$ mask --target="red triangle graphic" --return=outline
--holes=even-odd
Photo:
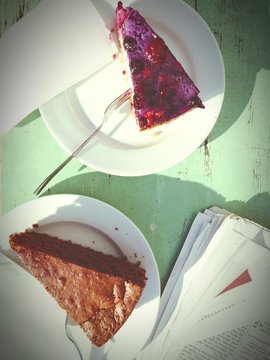
[[[246,283],[251,282],[252,280],[248,271],[249,270],[245,270],[242,274],[238,276],[235,280],[222,290],[217,296],[218,296],[232,289],[242,285]]]

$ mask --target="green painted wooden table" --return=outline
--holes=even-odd
[[[41,194],[82,194],[102,200],[123,212],[139,227],[148,241],[156,257],[160,274],[162,286],[164,286],[191,224],[197,212],[213,205],[221,206],[270,228],[270,60],[270,24],[269,1],[237,0],[186,0],[186,2],[198,12],[210,27],[220,47],[224,60],[226,76],[226,91],[223,105],[218,121],[205,142],[183,161],[163,172],[141,177],[119,177],[97,172],[74,160],[60,173],[53,179],[48,190]],[[39,111],[37,109],[1,138],[1,210],[2,214],[23,203],[35,198],[33,191],[45,176],[64,160],[67,154],[53,139],[42,120]],[[0,31],[2,35],[7,28],[38,4],[39,0],[0,0]]]

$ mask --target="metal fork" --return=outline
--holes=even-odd
[[[82,149],[93,139],[95,135],[97,135],[107,120],[114,110],[115,110],[125,103],[130,97],[131,93],[131,89],[128,89],[123,93],[111,102],[107,107],[104,113],[103,119],[101,124],[95,129],[95,131],[89,135],[80,146],[78,146],[76,150],[62,163],[39,185],[34,192],[35,195],[38,195],[43,189],[59,171],[63,169],[66,164],[70,162],[73,158],[77,156]]]
[[[83,358],[82,354],[78,345],[72,336],[69,330],[68,324],[69,320],[69,316],[67,315],[66,314],[65,325],[65,331],[68,338],[72,343],[75,347],[78,352],[79,358],[80,356],[80,360],[83,360]]]

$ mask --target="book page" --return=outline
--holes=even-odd
[[[268,319],[262,320],[258,320],[251,324],[250,324],[241,340],[241,341],[232,358],[232,360],[261,360],[270,359],[270,317],[266,318]]]
[[[245,360],[263,360],[270,359],[270,316],[264,320],[258,320],[253,322],[248,325],[236,328],[230,331],[207,338],[207,339],[196,342],[177,349],[173,349],[165,358],[167,360]]]
[[[222,210],[220,215],[218,209],[214,207],[204,212],[206,222],[202,221],[200,232],[197,227],[197,236],[192,242],[192,248],[179,273],[178,279],[174,279],[175,288],[171,292],[171,297],[168,293],[168,307],[159,323],[165,325],[151,343],[140,353],[136,359],[144,360],[152,358],[171,360],[213,360],[238,359],[258,359],[254,357],[244,357],[242,344],[257,347],[248,341],[253,335],[248,336],[254,324],[260,320],[263,324],[261,332],[268,328],[266,319],[270,318],[270,253],[269,249],[270,239],[270,231],[254,223]],[[267,355],[262,360],[268,359],[267,334],[266,335],[265,349],[260,350]],[[170,318],[165,319],[164,315],[169,313],[168,309],[172,312]],[[196,236],[192,230],[190,236]]]
[[[197,245],[207,241],[207,232],[209,228],[211,219],[212,218],[199,212],[192,225],[179,256],[177,260],[162,294],[159,313],[159,321],[156,327],[154,336],[156,337],[166,325],[175,310],[175,307],[178,301],[182,288],[184,272],[196,262],[198,256]]]

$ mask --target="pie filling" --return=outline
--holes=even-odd
[[[126,72],[133,91],[132,98],[132,108],[138,125],[141,130],[149,129],[162,124],[167,123],[185,113],[197,107],[204,108],[201,100],[198,95],[199,90],[186,72],[181,64],[174,56],[162,38],[156,33],[139,12],[131,7],[124,7],[121,1],[119,1],[116,10],[116,27],[121,50],[128,71]]]

